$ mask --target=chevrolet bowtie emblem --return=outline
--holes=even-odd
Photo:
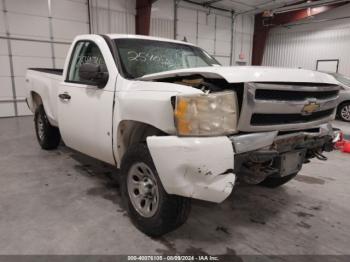
[[[302,110],[302,114],[307,115],[313,114],[312,113],[317,111],[320,107],[320,104],[319,104],[315,102],[310,102],[304,106]]]

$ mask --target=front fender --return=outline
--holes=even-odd
[[[204,138],[195,137],[183,138],[175,136],[167,136],[161,137],[153,136],[147,138],[147,144],[160,179],[165,190],[168,194],[172,194],[214,202],[221,202],[227,198],[230,194],[234,185],[236,176],[233,174],[234,162],[234,152],[232,143],[226,136],[218,137],[202,137]]]
[[[120,122],[124,120],[131,120],[141,122],[155,127],[168,134],[175,134],[175,128],[173,114],[173,108],[171,104],[171,97],[181,94],[192,94],[201,93],[203,92],[192,87],[177,84],[162,82],[139,81],[135,81],[118,78],[121,89],[116,92],[117,103],[115,109],[117,122]]]

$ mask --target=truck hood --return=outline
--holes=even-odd
[[[197,74],[207,78],[224,78],[227,82],[231,83],[254,82],[296,82],[313,83],[338,84],[334,78],[328,74],[320,72],[302,69],[282,68],[255,66],[236,66],[228,67],[215,66],[211,67],[202,67],[167,71],[154,74],[150,74],[139,78],[141,80],[160,80],[165,78],[181,76],[187,76]]]

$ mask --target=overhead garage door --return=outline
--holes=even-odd
[[[185,39],[189,42],[193,43],[204,49],[214,56],[216,59],[224,65],[230,65],[231,45],[232,27],[231,29],[232,19],[230,16],[226,16],[207,12],[196,9],[179,6],[177,12],[176,39],[181,40]]]
[[[0,0],[0,111],[0,117],[32,114],[27,108],[24,98],[26,94],[24,77],[27,67],[52,67],[59,68],[63,67],[65,56],[73,37],[80,34],[89,32],[87,4],[87,0],[33,0],[29,1],[17,0]]]

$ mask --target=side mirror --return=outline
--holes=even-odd
[[[103,65],[92,63],[84,63],[86,64],[82,64],[79,68],[79,78],[82,80],[92,84],[93,85],[97,85],[98,88],[104,88],[108,80],[109,76],[106,66],[107,65]]]

